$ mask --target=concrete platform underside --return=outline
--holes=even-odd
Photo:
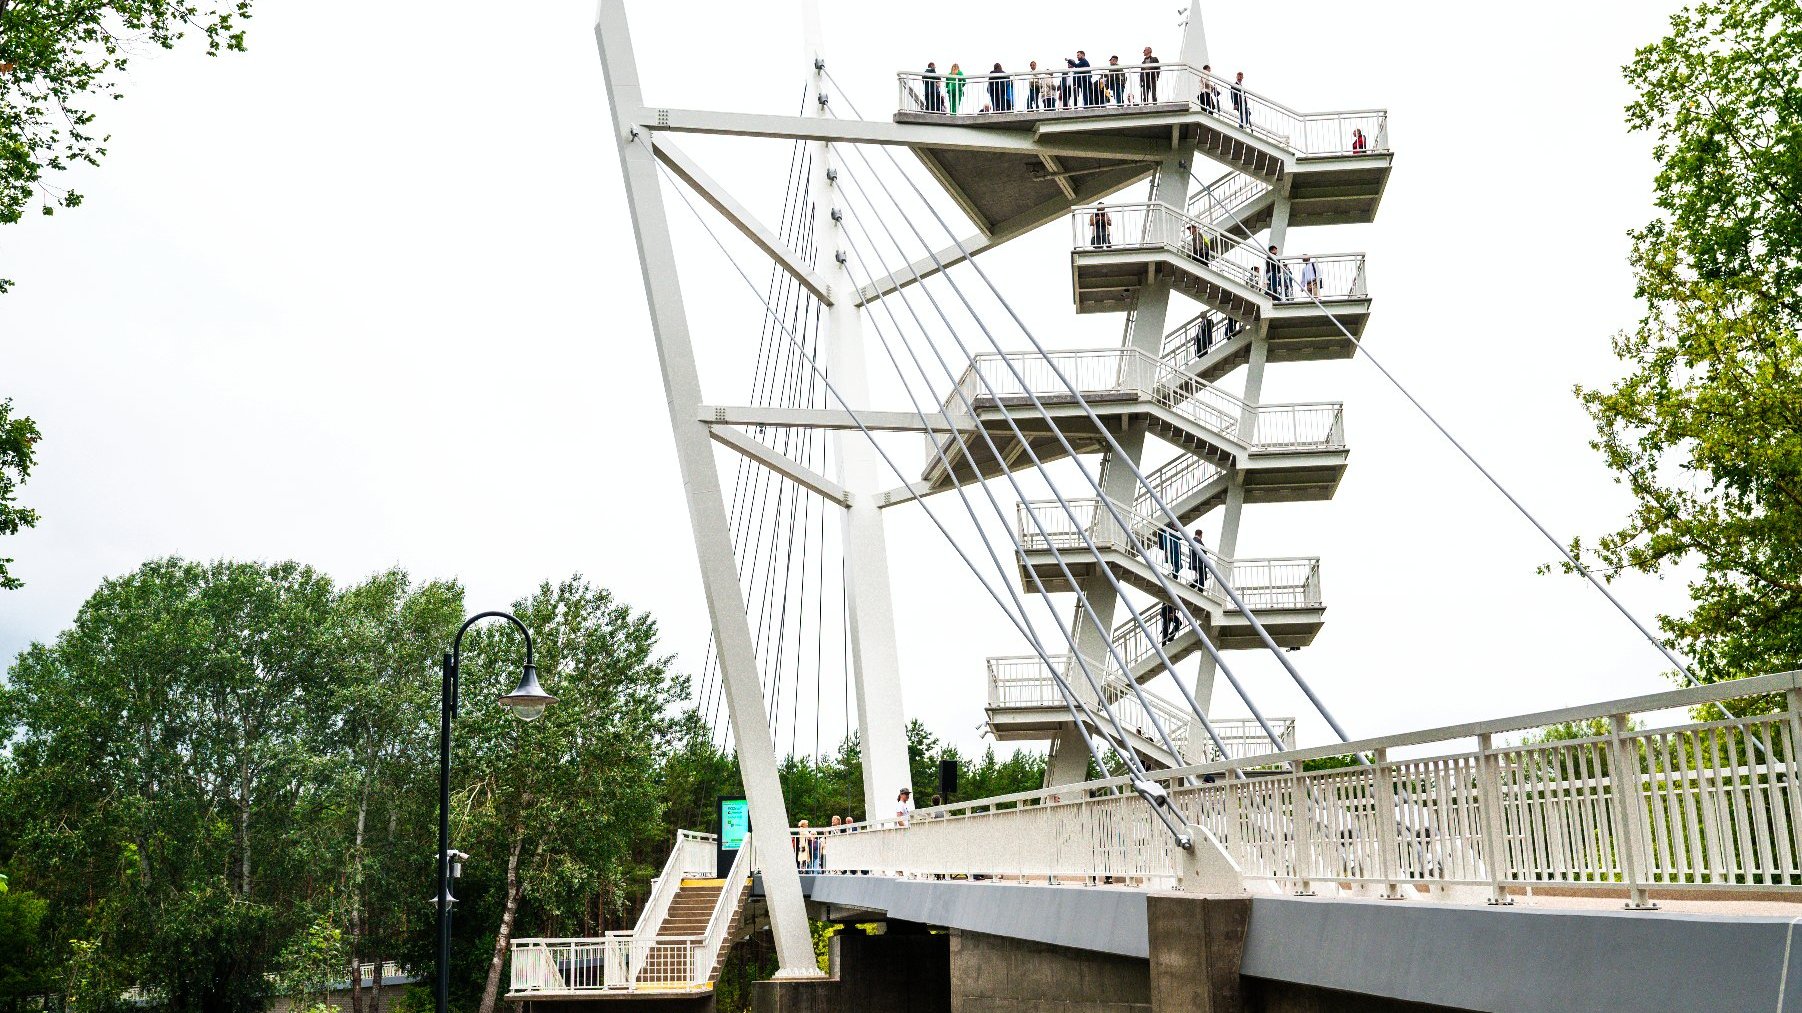
[[[1690,1011],[1704,1009],[1802,1010],[1802,988],[1786,989],[1787,977],[1802,982],[1802,947],[1791,946],[1793,928],[1802,918],[1802,902],[1688,898],[1677,893],[1658,911],[1622,911],[1619,900],[1592,896],[1521,897],[1516,906],[1263,896],[1252,897],[1241,966],[1249,1009],[1293,1010],[1434,1008],[1559,1013],[1578,1010]],[[1000,882],[905,880],[856,876],[802,877],[815,916],[846,921],[893,918],[1014,941],[1145,960],[1152,953],[1146,890],[1121,887],[1067,887]]]

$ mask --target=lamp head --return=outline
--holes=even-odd
[[[522,677],[515,690],[500,698],[500,703],[511,709],[517,718],[529,722],[537,719],[556,698],[545,692],[539,683],[534,665],[528,664],[523,667]]]

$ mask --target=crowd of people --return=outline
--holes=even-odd
[[[1105,65],[1096,67],[1081,49],[1063,60],[1065,67],[1058,71],[1031,59],[1025,72],[1012,74],[996,61],[988,72],[966,73],[957,61],[943,72],[930,60],[922,74],[922,93],[916,98],[922,111],[955,114],[971,111],[971,99],[982,103],[976,112],[1041,111],[1150,104],[1160,101],[1188,101],[1163,83],[1163,67],[1150,46],[1145,46],[1136,65],[1123,65],[1118,55],[1109,56]],[[1199,89],[1193,100],[1204,110],[1220,116],[1228,104],[1240,128],[1253,129],[1253,101],[1244,84],[1244,72],[1237,72],[1225,89],[1225,105],[1221,82],[1206,64],[1199,71]],[[1354,130],[1353,150],[1364,150],[1366,142],[1361,131]]]
[[[929,62],[922,75],[923,92],[919,99],[921,108],[929,112],[947,112],[954,115],[968,110],[972,83],[981,112],[1032,111],[1146,104],[1159,102],[1161,71],[1159,58],[1146,45],[1137,65],[1122,65],[1118,55],[1110,56],[1104,66],[1094,67],[1083,49],[1064,59],[1065,69],[1058,71],[1041,67],[1037,60],[1030,60],[1026,73],[1011,74],[997,61],[987,73],[966,74],[959,63],[953,62],[948,71],[941,73],[934,62]]]
[[[791,842],[797,866],[803,874],[816,874],[826,871],[831,838],[836,835],[855,832],[861,829],[850,816],[833,815],[829,826],[813,829],[807,819],[798,820]],[[911,788],[903,787],[898,791],[893,821],[903,827],[908,825],[915,811]],[[943,804],[942,796],[934,794],[930,806],[935,810]],[[933,818],[940,818],[943,814],[935,814]]]
[[[1302,254],[1299,269],[1283,260],[1276,244],[1268,247],[1261,272],[1256,266],[1247,268],[1247,280],[1252,288],[1261,288],[1275,301],[1293,300],[1298,286],[1309,299],[1319,299],[1323,279],[1319,264],[1313,261],[1310,254]],[[1227,236],[1214,234],[1196,222],[1185,226],[1185,245],[1188,253],[1203,264],[1212,264],[1217,249],[1224,250],[1232,245]],[[1098,203],[1088,214],[1089,247],[1106,248],[1113,244],[1113,215],[1104,203]],[[1211,322],[1205,333],[1197,333],[1197,355],[1202,354],[1212,339]]]

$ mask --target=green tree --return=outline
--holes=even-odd
[[[1613,346],[1627,373],[1609,387],[1576,389],[1596,428],[1595,447],[1636,500],[1626,521],[1588,546],[1572,543],[1580,562],[1609,577],[1628,570],[1655,574],[1684,561],[1698,566],[1688,615],[1659,617],[1669,642],[1692,656],[1698,676],[1713,681],[1802,666],[1802,298],[1802,9],[1795,0],[1725,0],[1696,4],[1672,17],[1670,35],[1640,50],[1624,73],[1639,95],[1626,111],[1631,128],[1655,136],[1657,218],[1632,234],[1631,262],[1644,312],[1635,330],[1617,335]]]
[[[380,1009],[380,975],[366,996],[357,970],[364,961],[379,965],[398,956],[410,931],[418,897],[429,896],[435,840],[437,718],[439,713],[440,657],[463,618],[463,589],[453,582],[430,582],[414,586],[406,572],[395,568],[338,592],[332,610],[330,711],[338,717],[322,747],[331,766],[332,836],[326,847],[343,874],[339,906],[344,915],[342,951],[346,963],[338,972],[352,982],[352,1013]]]
[[[17,534],[21,529],[35,526],[39,519],[36,511],[16,505],[17,488],[28,479],[35,459],[35,446],[40,437],[39,430],[31,418],[13,415],[11,399],[0,399],[0,536]],[[14,559],[0,556],[0,590],[16,590],[24,585],[8,570]]]
[[[12,842],[9,871],[47,901],[54,940],[85,940],[89,953],[76,964],[101,997],[117,983],[142,985],[173,1011],[259,1010],[265,995],[261,977],[293,928],[311,923],[332,896],[330,868],[316,864],[327,850],[329,787],[317,750],[328,723],[330,582],[300,564],[194,563],[168,558],[103,583],[53,645],[34,644],[18,658],[0,695],[0,724],[13,729],[14,775],[6,789],[5,838]]]
[[[0,0],[0,224],[16,223],[35,202],[43,214],[81,203],[79,192],[47,182],[45,173],[57,173],[82,164],[96,167],[107,152],[107,136],[97,134],[94,103],[123,98],[121,86],[133,54],[151,49],[171,50],[191,35],[203,40],[208,55],[244,49],[245,37],[240,25],[251,16],[249,0],[214,7],[185,0]],[[0,279],[0,293],[8,284]]]
[[[518,682],[523,649],[516,631],[506,625],[482,626],[466,638],[455,763],[462,779],[453,802],[454,830],[486,877],[468,882],[458,914],[462,924],[493,927],[478,1011],[492,1013],[513,930],[529,897],[528,918],[544,926],[594,925],[619,913],[628,890],[654,873],[630,860],[641,840],[670,834],[664,826],[657,767],[677,744],[677,704],[687,696],[688,680],[670,669],[670,659],[659,654],[657,623],[577,575],[515,604],[514,612],[533,633],[542,680],[559,701],[535,722],[519,722],[495,702]]]

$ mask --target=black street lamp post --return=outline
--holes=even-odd
[[[530,632],[519,619],[507,612],[486,610],[467,619],[457,633],[452,650],[444,655],[440,731],[440,761],[437,888],[437,923],[438,937],[435,996],[437,1013],[448,1013],[449,969],[452,932],[451,906],[456,900],[451,894],[453,863],[460,865],[463,855],[458,852],[454,860],[449,841],[449,797],[452,719],[458,712],[460,647],[463,634],[478,621],[488,618],[502,618],[512,623],[525,638],[525,661],[520,682],[514,691],[498,700],[523,721],[535,721],[555,699],[542,689],[537,678]]]

